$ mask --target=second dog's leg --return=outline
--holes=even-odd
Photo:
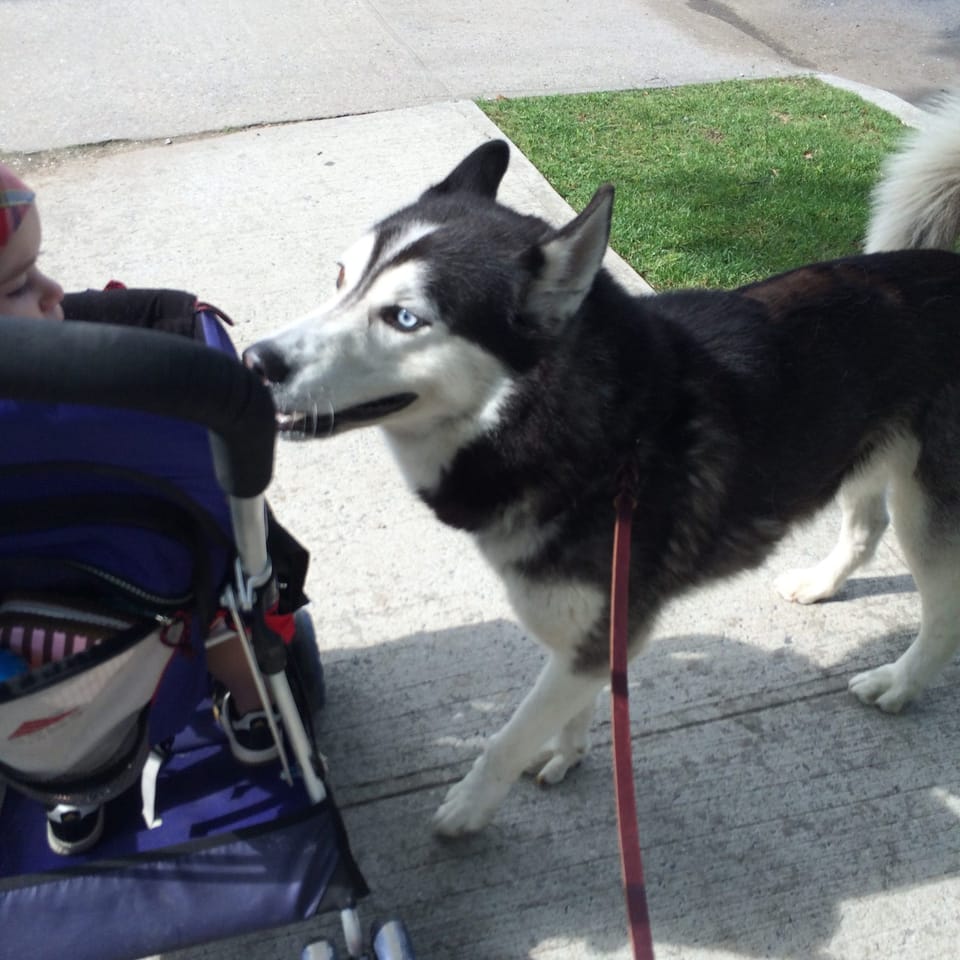
[[[467,775],[450,789],[434,818],[434,830],[441,835],[454,836],[478,830],[487,824],[513,784],[547,741],[559,731],[565,732],[569,724],[582,726],[584,715],[591,709],[605,677],[574,673],[567,657],[551,654],[535,684],[505,726],[493,736]],[[564,772],[572,764],[567,762]],[[551,782],[561,778],[555,775]]]
[[[775,580],[775,588],[785,600],[808,604],[831,597],[840,589],[851,573],[872,556],[888,524],[886,497],[888,470],[886,463],[876,463],[846,481],[840,491],[839,500],[842,512],[841,527],[838,541],[828,556],[814,567],[785,572]]]

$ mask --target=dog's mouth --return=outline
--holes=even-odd
[[[336,431],[382,419],[407,407],[417,399],[417,393],[402,393],[384,397],[353,406],[343,410],[322,412],[318,408],[311,411],[278,411],[277,416],[277,429],[285,437],[291,439],[329,438]]]

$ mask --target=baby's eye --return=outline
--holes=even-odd
[[[341,289],[345,280],[345,266],[341,263],[337,263],[338,271],[336,279],[336,289],[339,290]]]
[[[22,277],[14,288],[6,291],[3,296],[11,298],[17,298],[27,293],[30,285],[30,281],[28,276]]]

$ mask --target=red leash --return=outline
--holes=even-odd
[[[610,648],[613,762],[622,874],[630,936],[634,960],[653,960],[654,953],[640,847],[632,762],[628,683],[628,596],[632,515],[636,505],[634,490],[630,488],[629,476],[625,476],[615,501],[616,513],[612,568]]]

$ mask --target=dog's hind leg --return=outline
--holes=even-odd
[[[945,492],[954,482],[949,478],[954,447],[937,464],[932,457],[921,455],[916,471],[905,472],[895,478],[892,488],[891,504],[897,536],[917,585],[921,601],[921,625],[917,638],[896,661],[856,675],[850,681],[849,688],[863,703],[874,704],[888,712],[898,712],[905,704],[918,695],[949,661],[960,646],[960,521],[955,488],[951,497]]]
[[[843,585],[852,572],[871,558],[888,524],[886,493],[890,472],[888,457],[883,453],[879,453],[844,482],[838,495],[842,514],[840,531],[837,543],[827,557],[814,567],[789,571],[776,578],[773,586],[786,601],[808,604],[832,597]]]
[[[915,568],[914,575],[920,591],[922,608],[921,627],[916,639],[896,661],[855,675],[849,682],[849,688],[863,703],[875,705],[887,712],[895,713],[919,694],[950,660],[960,645],[960,572],[958,566],[960,551],[954,551],[948,560],[927,566],[922,572]]]
[[[450,789],[434,817],[434,831],[445,836],[455,836],[478,830],[487,824],[511,787],[549,739],[561,731],[560,738],[569,732],[573,735],[582,728],[604,682],[605,676],[575,672],[571,658],[552,652],[535,684],[505,726],[491,738],[467,775]],[[550,782],[560,779],[560,768],[563,764],[559,760],[550,772]],[[562,772],[574,764],[568,761]],[[543,779],[547,779],[548,770],[543,770]]]

